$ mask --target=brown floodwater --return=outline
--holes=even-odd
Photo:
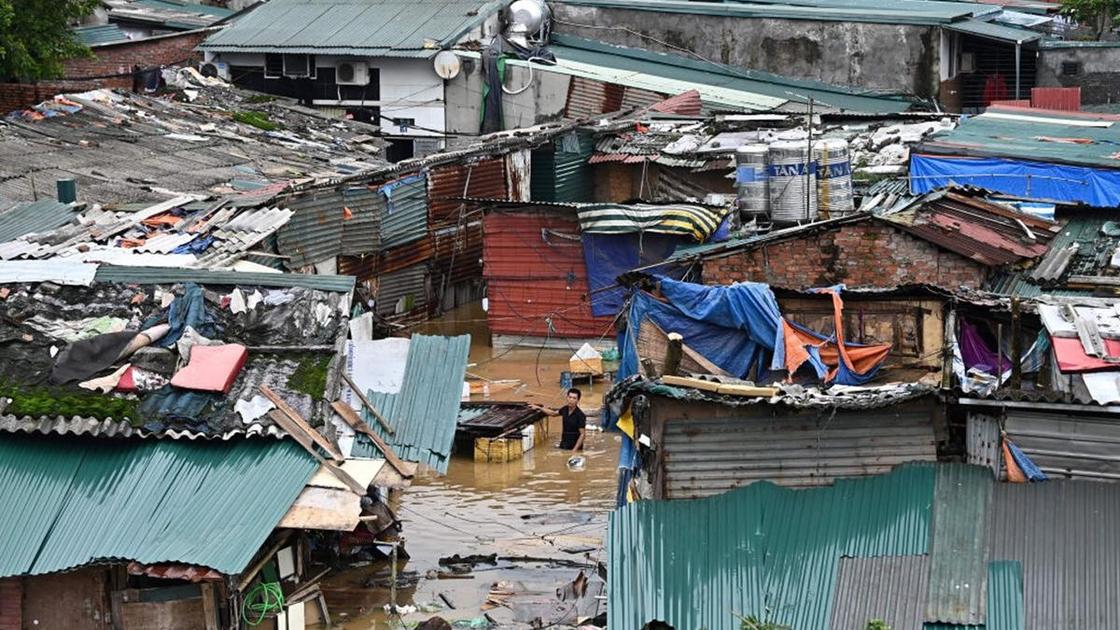
[[[572,471],[567,464],[571,453],[554,447],[560,432],[560,418],[550,419],[549,441],[526,453],[523,459],[505,463],[477,463],[469,453],[454,455],[445,476],[426,469],[391,504],[403,524],[402,536],[408,556],[397,565],[402,575],[419,578],[415,584],[397,590],[397,604],[418,607],[418,611],[390,619],[383,607],[390,602],[388,561],[344,570],[325,579],[322,587],[334,622],[347,630],[404,627],[437,615],[468,628],[467,620],[479,619],[491,588],[536,592],[541,600],[551,598],[556,589],[577,577],[581,569],[567,564],[605,562],[603,547],[606,520],[615,498],[618,434],[588,430],[585,446],[586,467]],[[496,353],[490,348],[484,313],[478,305],[459,309],[414,331],[429,334],[472,334],[470,374],[493,381],[521,381],[511,389],[508,382],[491,390],[491,400],[522,400],[557,406],[565,399],[559,376],[573,351],[522,349]],[[497,565],[478,564],[469,574],[453,575],[438,560],[454,554],[462,556],[475,554],[556,559],[569,562],[498,561]],[[585,392],[581,407],[595,421],[603,393],[611,384],[600,381],[576,384]],[[509,607],[496,607],[487,612],[502,627],[528,627],[514,622]]]

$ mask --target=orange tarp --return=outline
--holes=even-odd
[[[790,378],[809,358],[808,348],[813,347],[817,348],[821,359],[830,369],[825,381],[830,382],[835,379],[840,361],[843,360],[848,369],[859,374],[865,374],[885,359],[890,350],[890,344],[885,344],[856,347],[847,347],[843,338],[842,300],[838,292],[830,289],[824,289],[820,292],[831,294],[833,299],[835,340],[822,340],[813,335],[794,328],[783,317],[782,322],[785,341],[786,365]]]

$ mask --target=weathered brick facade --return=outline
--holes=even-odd
[[[95,57],[69,60],[64,65],[64,76],[62,80],[44,81],[32,84],[18,83],[0,83],[0,113],[21,109],[51,98],[59,93],[78,92],[102,88],[117,88],[130,89],[132,85],[132,69],[135,64],[145,68],[175,65],[184,65],[202,57],[193,50],[204,39],[212,33],[214,29],[205,29],[97,47],[92,50]]]
[[[739,281],[765,282],[782,288],[801,289],[843,283],[850,287],[893,287],[904,284],[927,283],[948,289],[979,288],[987,272],[985,266],[877,221],[869,220],[825,231],[811,233],[703,262],[702,275],[704,283],[727,284]]]

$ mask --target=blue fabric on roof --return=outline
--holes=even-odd
[[[1018,446],[1009,440],[1007,440],[1007,444],[1014,460],[1030,482],[1048,481],[1048,477]]]
[[[666,332],[675,332],[682,335],[686,344],[729,373],[739,377],[746,376],[754,367],[760,371],[785,368],[784,340],[776,298],[768,285],[757,283],[739,283],[728,286],[706,286],[663,278],[660,285],[662,293],[670,303],[660,302],[648,293],[640,292],[635,295],[629,313],[628,335],[621,347],[619,379],[638,373],[638,359],[634,336],[647,317]]]
[[[172,347],[181,337],[187,325],[194,328],[198,333],[208,338],[217,337],[221,332],[220,326],[215,319],[207,310],[203,291],[200,286],[192,282],[184,283],[183,294],[175,298],[168,308],[167,318],[170,329],[166,335],[158,341],[155,345],[166,348]],[[148,328],[147,323],[144,328]]]
[[[596,234],[584,232],[581,237],[582,241],[591,299],[591,313],[597,317],[614,317],[623,307],[626,296],[624,288],[617,285],[616,280],[619,275],[636,268],[660,262],[668,258],[674,251],[678,244],[691,242],[691,239],[670,235],[654,234]],[[672,277],[679,277],[681,271],[677,269],[658,270]]]
[[[923,194],[953,183],[978,187],[1014,196],[1063,202],[1080,202],[1099,207],[1120,207],[1120,171],[1050,163],[994,158],[943,157],[924,154],[912,154],[910,162],[910,184],[913,194]]]

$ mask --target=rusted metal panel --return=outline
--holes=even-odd
[[[430,265],[434,281],[439,283],[435,288],[442,288],[446,286],[472,280],[482,280],[483,233],[482,222],[477,220],[460,227],[453,227],[435,231],[432,235],[433,253]]]
[[[517,151],[513,151],[505,156],[505,164],[507,183],[508,199],[516,201],[529,201],[531,197],[530,179],[531,175],[530,167],[531,161],[531,153],[527,148]]]
[[[1030,106],[1034,108],[1062,111],[1081,111],[1081,92],[1080,87],[1033,87],[1031,93]]]
[[[527,403],[511,402],[465,402],[461,404],[458,419],[458,431],[476,437],[496,437],[500,435],[507,434],[534,423],[544,417],[543,413],[532,408]]]
[[[565,118],[578,119],[593,117],[601,114],[619,111],[622,107],[625,88],[623,86],[579,77],[573,77],[569,85],[568,97],[565,109]]]
[[[492,332],[511,335],[577,337],[597,337],[610,330],[612,318],[596,318],[591,315],[583,250],[575,217],[535,212],[514,214],[489,214],[484,219],[483,273],[488,282],[489,307],[488,318]]]
[[[480,199],[508,199],[507,179],[505,169],[505,160],[501,158],[487,158],[471,163],[450,165],[434,169],[429,173],[428,184],[429,211],[428,216],[429,227],[435,229],[456,225],[463,222],[463,215],[470,208],[457,199],[465,197]]]
[[[626,87],[623,92],[623,97],[619,108],[625,111],[649,108],[651,106],[661,101],[665,98],[662,94],[655,92],[638,88]]]
[[[378,264],[379,274],[392,273],[411,266],[430,260],[433,253],[433,241],[430,235],[426,235],[425,237],[417,241],[383,251],[379,257]]]
[[[352,276],[362,281],[368,280],[375,276],[377,272],[377,268],[378,256],[375,255],[371,256],[340,256],[338,259],[338,273],[341,275]]]
[[[341,199],[344,206],[343,228],[340,245],[340,254],[361,256],[375,253],[380,249],[381,239],[381,224],[385,203],[381,195],[363,186],[346,188],[341,191]],[[344,210],[350,210],[348,215]]]

